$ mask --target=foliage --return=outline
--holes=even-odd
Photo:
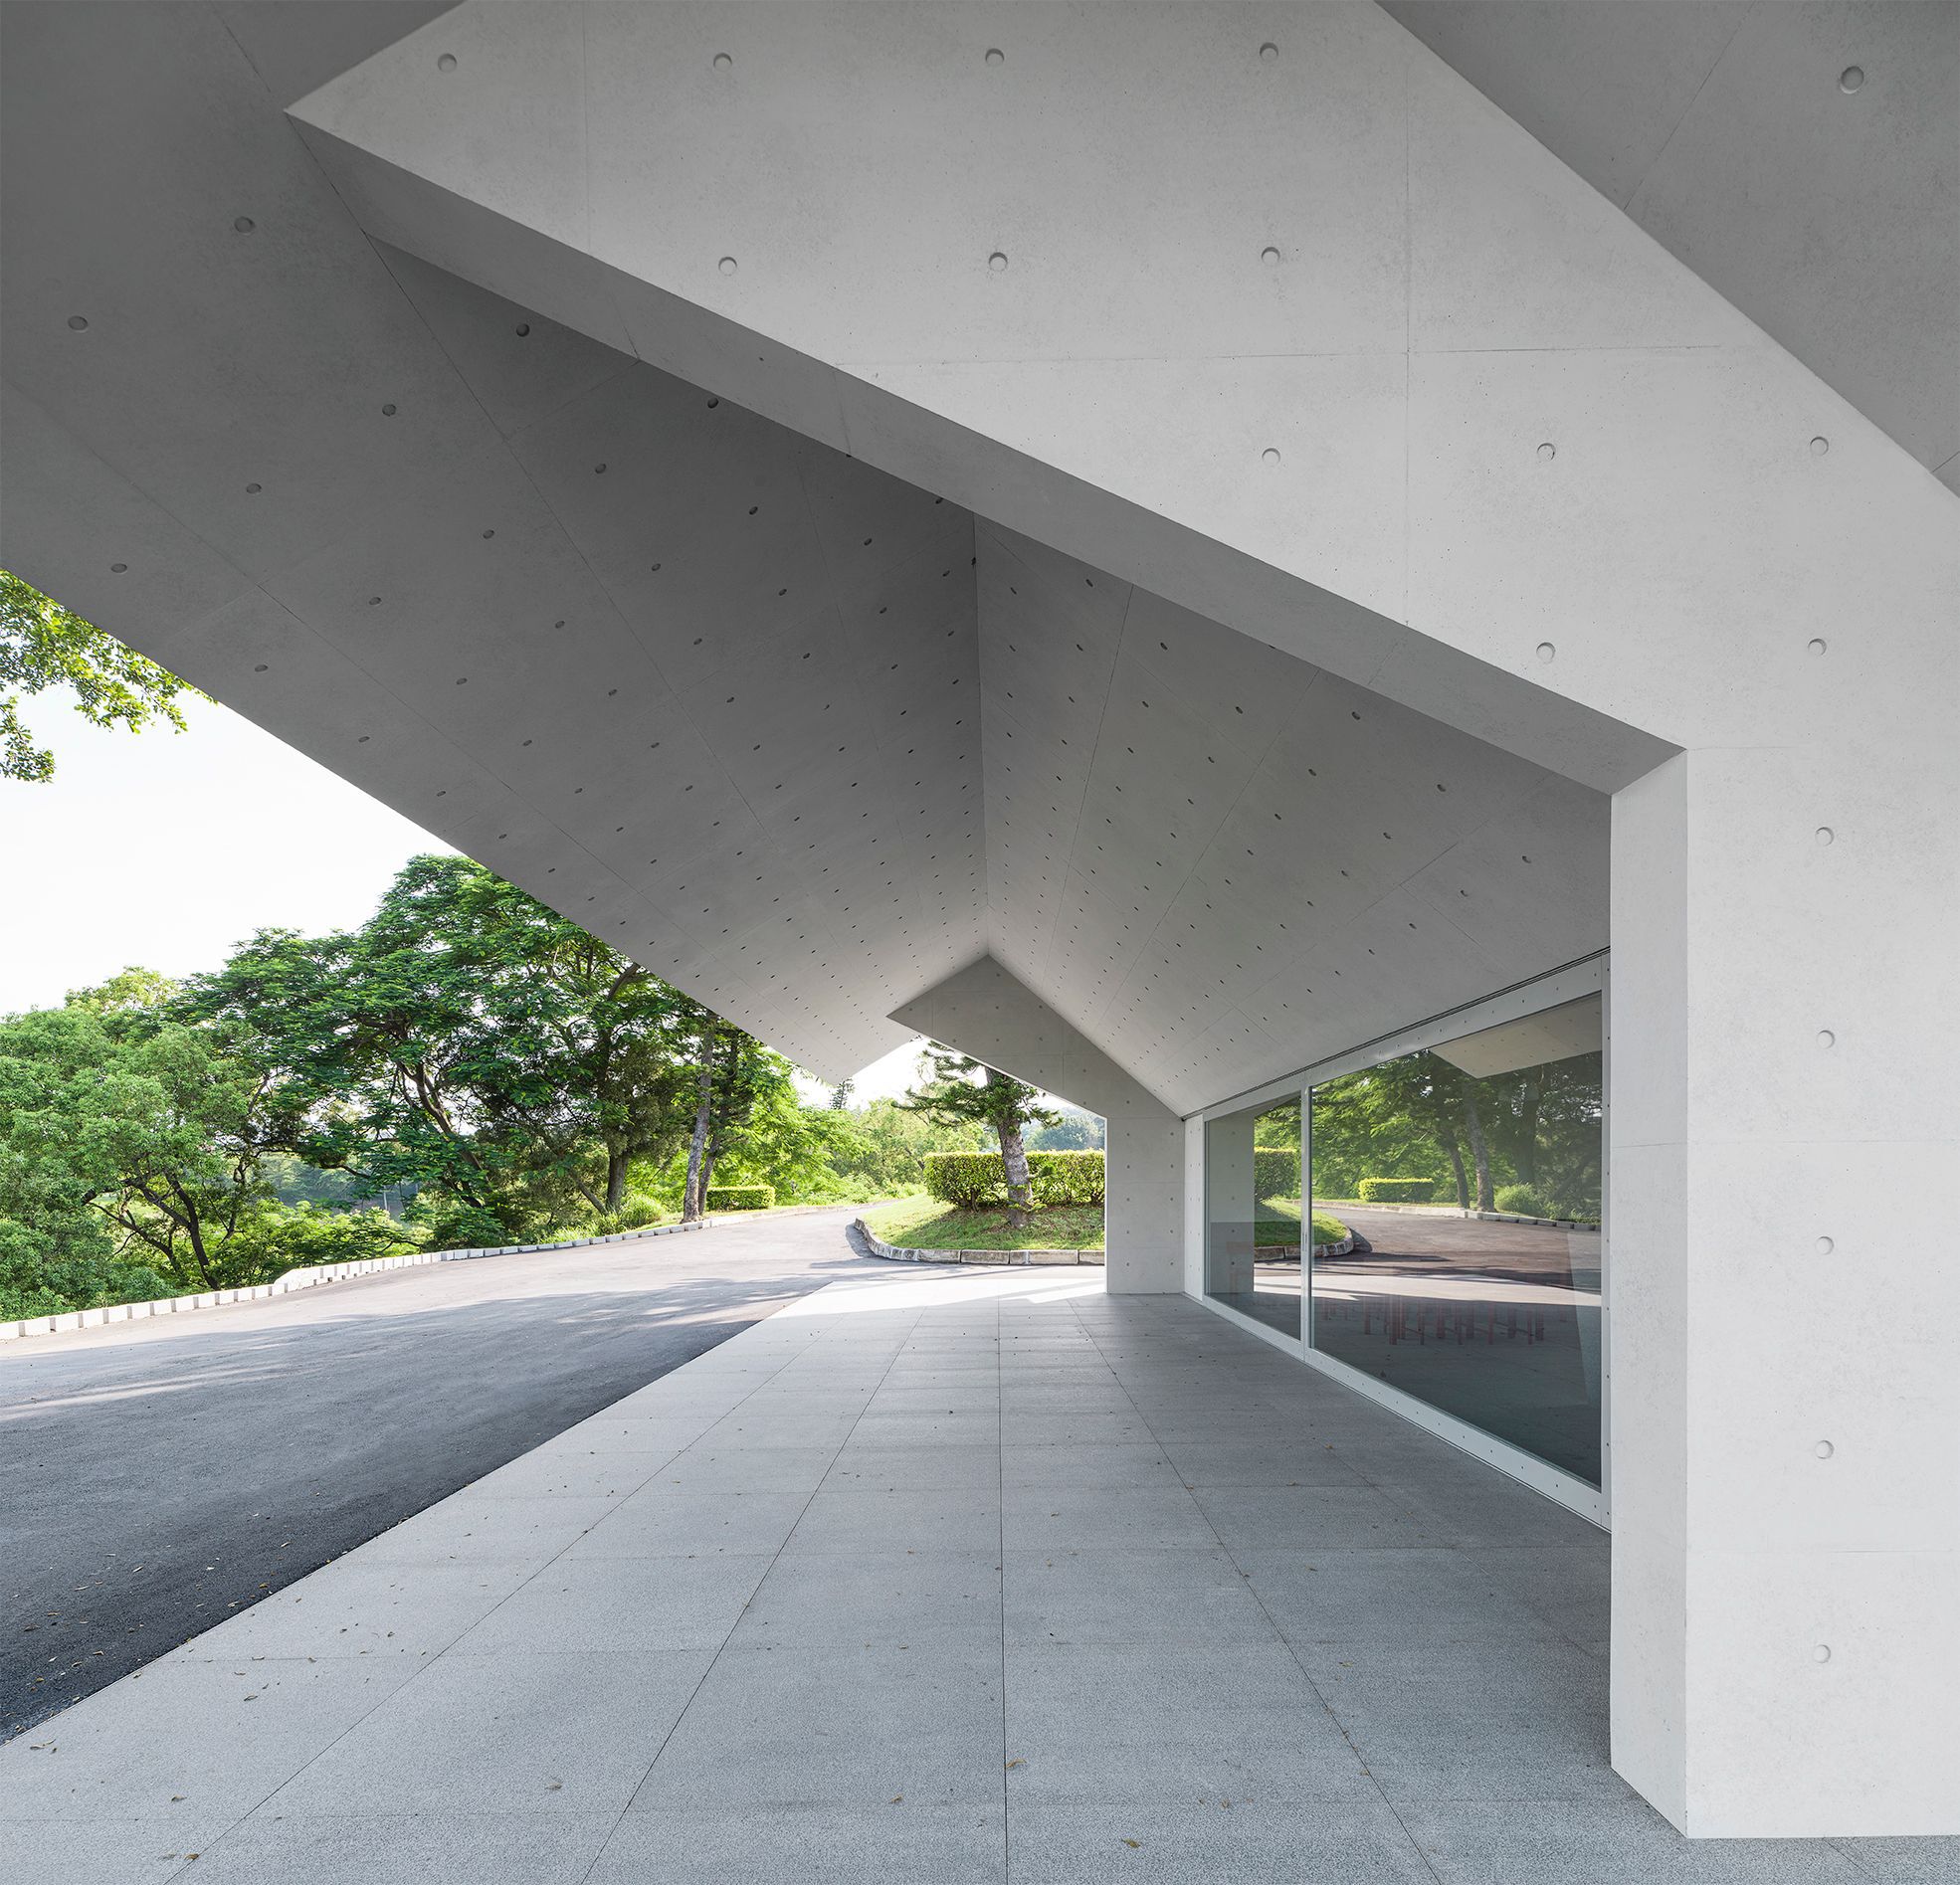
[[[1320,1198],[1357,1197],[1363,1177],[1430,1179],[1430,1198],[1453,1198],[1462,1209],[1493,1210],[1499,1185],[1522,1183],[1555,1208],[1549,1215],[1591,1222],[1598,1219],[1602,1176],[1602,1056],[1596,1051],[1477,1079],[1433,1052],[1417,1052],[1324,1083],[1313,1090],[1313,1189]]]
[[[1001,1154],[929,1154],[924,1161],[926,1193],[935,1200],[969,1209],[1011,1203],[1005,1162]],[[1100,1152],[1027,1153],[1030,1187],[1034,1203],[1042,1206],[1102,1205],[1104,1192],[1104,1155]]]
[[[677,1214],[669,1205],[654,1194],[637,1190],[629,1190],[619,1211],[602,1215],[590,1223],[591,1234],[615,1234],[673,1221]]]
[[[800,1104],[787,1062],[770,1053],[765,1062],[752,1064],[745,1094],[749,1104],[745,1119],[723,1121],[721,1142],[712,1170],[715,1190],[725,1185],[766,1184],[785,1203],[852,1203],[874,1194],[854,1189],[840,1178],[840,1165],[855,1153],[859,1134],[851,1112]],[[679,1200],[686,1185],[684,1163],[667,1180],[667,1189]]]
[[[1047,1207],[1070,1205],[1103,1206],[1105,1199],[1105,1154],[1099,1150],[1034,1152],[1029,1158],[1035,1203]]]
[[[991,1134],[976,1121],[936,1122],[890,1099],[878,1099],[861,1111],[832,1116],[849,1122],[848,1129],[830,1147],[832,1168],[840,1197],[856,1201],[886,1199],[917,1193],[924,1187],[924,1159],[933,1152],[981,1152]]]
[[[459,856],[412,858],[363,927],[311,940],[290,931],[263,930],[219,972],[190,982],[184,1000],[197,1017],[235,1025],[272,1080],[279,1146],[317,1168],[352,1172],[368,1192],[410,1180],[440,1189],[451,1201],[495,1216],[506,1240],[579,1203],[594,1212],[618,1211],[635,1160],[660,1160],[685,1141],[694,1107],[690,1044],[714,1019],[690,1000],[482,866]]]
[[[321,1171],[291,1155],[274,1150],[263,1155],[260,1168],[274,1196],[285,1205],[306,1204],[344,1208],[369,1201],[359,1181],[345,1171]]]
[[[1405,1178],[1372,1176],[1360,1180],[1357,1190],[1358,1199],[1364,1203],[1399,1203],[1414,1204],[1431,1202],[1435,1192],[1437,1181],[1429,1178]]]
[[[1557,1215],[1546,1201],[1531,1187],[1520,1183],[1499,1188],[1495,1194],[1495,1208],[1498,1212],[1520,1217],[1550,1219]]]
[[[1098,1207],[1078,1205],[1036,1209],[1026,1214],[1026,1224],[1016,1225],[1007,1207],[959,1208],[924,1198],[905,1201],[866,1214],[867,1225],[881,1239],[898,1246],[934,1249],[1100,1249],[1103,1244],[1103,1214]]]
[[[1102,1150],[1105,1143],[1104,1123],[1098,1116],[1071,1108],[1064,1108],[1054,1124],[1044,1126],[1029,1134],[1027,1141],[1029,1149],[1049,1152]]]
[[[499,1248],[512,1239],[501,1218],[486,1208],[433,1190],[420,1194],[407,1210],[406,1218],[424,1249],[436,1250]]]
[[[138,1247],[148,1264],[188,1289],[231,1286],[239,1264],[225,1249],[245,1211],[266,1196],[255,1166],[265,1127],[265,1078],[214,1033],[188,1028],[155,1009],[93,1003],[85,996],[58,1010],[34,1011],[0,1024],[0,1214],[17,1226],[16,1259],[32,1244],[44,1273],[69,1272],[55,1287],[74,1294],[108,1282],[98,1261],[77,1272],[74,1261]],[[83,1229],[92,1217],[104,1242]]]
[[[709,1213],[724,1212],[765,1211],[773,1208],[776,1201],[773,1187],[766,1184],[712,1186],[705,1192],[705,1208]]]
[[[921,1063],[930,1076],[909,1094],[905,1105],[941,1123],[973,1122],[993,1127],[1000,1143],[1007,1204],[1014,1214],[1025,1214],[1034,1202],[1024,1134],[1027,1127],[1055,1125],[1061,1115],[1041,1102],[1040,1089],[936,1043],[929,1043]]]
[[[96,726],[123,725],[135,732],[158,720],[185,728],[177,696],[196,692],[179,678],[61,606],[16,575],[0,569],[0,778],[45,783],[54,773],[53,753],[38,744],[20,714],[20,699],[57,686],[74,691],[76,710]]]
[[[414,1247],[413,1239],[384,1212],[377,1210],[332,1210],[306,1203],[288,1208],[276,1204],[255,1209],[243,1218],[226,1245],[226,1255],[254,1282],[267,1281],[291,1268],[367,1259],[396,1253]]]
[[[1297,1199],[1300,1195],[1300,1155],[1296,1138],[1293,1146],[1279,1148],[1256,1146],[1254,1153],[1254,1194],[1257,1199]]]

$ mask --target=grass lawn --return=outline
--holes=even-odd
[[[865,1219],[872,1231],[884,1242],[905,1247],[939,1249],[1102,1248],[1103,1244],[1103,1214],[1100,1206],[1067,1206],[1035,1210],[1025,1230],[1012,1227],[1005,1206],[960,1210],[923,1196],[865,1211]]]
[[[1259,1200],[1256,1210],[1255,1247],[1295,1244],[1299,1242],[1299,1199],[1270,1199]],[[1347,1225],[1339,1220],[1317,1209],[1313,1214],[1313,1242],[1321,1244],[1338,1242],[1349,1234]]]

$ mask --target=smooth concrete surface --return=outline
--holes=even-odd
[[[1605,942],[1607,802],[1602,793],[1371,690],[1386,648],[1348,608],[1331,671],[1247,637],[870,466],[801,405],[766,419],[727,393],[634,359],[605,322],[560,323],[549,295],[508,300],[362,230],[282,110],[284,86],[325,55],[313,6],[247,9],[243,20],[172,0],[114,16],[7,1],[7,71],[32,77],[6,114],[7,564],[834,1080],[901,1039],[888,1016],[988,952],[1175,1110],[1296,1065],[1397,1020],[1413,986],[1430,1011],[1591,951]],[[37,163],[58,135],[87,143],[87,162]],[[1560,747],[1588,777],[1605,735]]]
[[[1960,379],[1944,339],[1960,296],[1960,218],[1926,216],[1927,204],[1954,201],[1960,170],[1954,99],[1960,91],[1960,7],[1887,1],[1755,5],[1746,0],[1670,0],[1670,4],[1570,4],[1563,0],[1382,0],[1384,9],[1951,486],[1960,489]]]
[[[809,1217],[722,1221],[703,1233],[400,1270],[289,1296],[11,1344],[0,1352],[0,1576],[8,1628],[0,1639],[0,1733],[15,1734],[477,1479],[858,1263],[842,1239],[849,1210]]]
[[[1960,507],[1927,467],[1447,64],[1371,6],[464,5],[288,104],[326,44],[302,6],[229,15],[172,1],[124,8],[6,7],[7,561],[818,1069],[840,1075],[900,1036],[890,1016],[987,954],[1169,1110],[1184,1114],[1551,967],[1566,933],[1612,943],[1610,1437],[1616,1541],[1615,1762],[1676,1823],[1698,1834],[1960,1830],[1960,1509],[1955,1484],[1960,1273],[1926,1174],[1960,1160],[1960,1016],[1949,990],[1960,822]],[[1759,100],[1820,85],[1864,10],[1757,7],[1713,67],[1683,148],[1726,164]],[[1786,144],[1834,217],[1908,97],[1884,58]],[[1875,297],[1846,341],[1879,372],[1956,353],[1949,298]],[[1864,217],[1874,266],[1832,254],[1829,281],[1887,281],[1955,217],[1936,165],[1910,218]],[[1683,253],[1706,245],[1690,188],[1666,210]],[[1616,794],[1602,937],[1603,795]],[[1746,244],[1747,293],[1779,290]]]
[[[1606,1539],[1597,1531],[1178,1297],[1106,1296],[1096,1280],[910,1274],[839,1281],[787,1308],[0,1750],[0,1807],[12,1856],[39,1885],[124,1880],[458,1881],[1038,1881],[1276,1879],[1366,1885],[1908,1885],[1955,1863],[1954,1842],[1687,1842],[1610,1772],[1605,1729]]]

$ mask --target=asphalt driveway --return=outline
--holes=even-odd
[[[719,1223],[702,1233],[408,1269],[186,1316],[22,1340],[0,1348],[0,1739],[16,1734],[540,1443],[807,1292],[868,1265],[845,1242],[849,1211]]]

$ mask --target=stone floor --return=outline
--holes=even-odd
[[[659,1881],[1304,1880],[1339,1885],[1794,1885],[1954,1880],[1960,1841],[1697,1842],[1682,1841],[1609,1771],[1606,1746],[1607,1540],[1590,1527],[1181,1298],[1108,1298],[1094,1278],[907,1272],[830,1285],[0,1749],[0,1836],[19,1877],[50,1885],[173,1879],[621,1885]]]

